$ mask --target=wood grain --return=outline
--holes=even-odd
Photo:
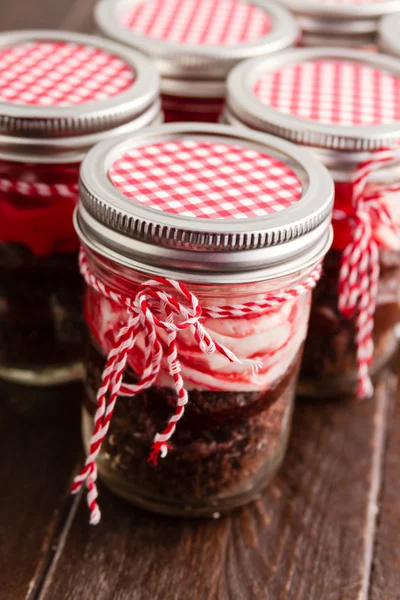
[[[185,521],[156,517],[134,509],[102,488],[100,500],[103,512],[103,521],[96,529],[87,524],[88,515],[84,502],[79,506],[63,548],[56,557],[43,591],[42,599],[83,600],[90,597],[99,600],[147,600],[151,598],[174,600],[187,599],[208,600],[349,600],[367,598],[370,554],[384,437],[389,387],[386,382],[378,386],[376,397],[372,402],[306,401],[298,402],[292,439],[284,468],[271,487],[256,504],[216,521]]]
[[[62,528],[69,502],[66,493],[71,474],[77,462],[80,451],[79,428],[79,402],[81,394],[81,387],[76,385],[55,390],[50,394],[42,393],[36,397],[25,398],[19,386],[1,386],[0,451],[0,479],[2,483],[0,491],[0,598],[7,600],[19,600],[34,597],[35,590],[46,572],[58,530]]]
[[[378,521],[375,543],[371,590],[371,600],[399,600],[400,596],[400,544],[399,540],[400,526],[400,485],[399,468],[400,446],[400,393],[397,398],[393,397],[391,406],[388,437],[383,472],[383,482],[379,506]]]

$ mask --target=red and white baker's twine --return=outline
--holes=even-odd
[[[16,179],[0,176],[0,193],[16,193],[23,196],[39,198],[57,198],[61,197],[78,199],[78,184],[49,183],[37,182],[30,182],[20,179]]]
[[[385,150],[376,153],[372,159],[360,165],[353,183],[353,196],[352,200],[354,212],[351,216],[350,221],[352,228],[352,239],[343,252],[339,281],[339,309],[346,318],[355,317],[357,354],[358,378],[357,395],[362,398],[371,396],[373,389],[369,374],[369,369],[373,356],[373,336],[374,316],[377,299],[380,267],[379,262],[379,246],[373,235],[375,225],[383,225],[391,229],[398,236],[400,231],[399,224],[384,201],[385,189],[381,193],[365,194],[365,186],[370,175],[375,170],[399,157],[399,152]],[[349,218],[338,210],[334,210],[334,219]]]
[[[79,165],[74,163],[70,164],[54,164],[40,165],[27,163],[23,164],[16,168],[16,164],[0,160],[0,193],[7,194],[16,194],[32,198],[41,198],[45,199],[58,198],[70,198],[78,200],[78,193]]]
[[[134,298],[117,293],[96,277],[89,267],[84,251],[80,252],[80,270],[87,284],[98,292],[126,309],[127,313],[126,323],[119,331],[112,349],[109,353],[97,397],[97,408],[94,418],[94,427],[87,458],[82,471],[75,477],[71,491],[77,494],[85,482],[88,492],[87,497],[91,524],[97,524],[101,516],[97,501],[96,472],[96,460],[108,431],[118,395],[134,396],[154,384],[159,373],[164,352],[160,335],[161,329],[168,332],[166,353],[169,373],[173,379],[177,398],[176,409],[162,432],[155,435],[149,461],[157,464],[158,456],[165,457],[170,449],[169,441],[184,413],[184,408],[188,401],[188,396],[181,373],[181,365],[178,354],[177,337],[180,331],[191,329],[196,342],[203,353],[211,354],[217,352],[227,357],[231,362],[246,363],[255,371],[260,366],[256,361],[240,359],[227,348],[213,339],[201,323],[201,317],[223,318],[267,311],[312,289],[320,277],[321,265],[316,266],[308,277],[299,284],[263,300],[236,305],[202,308],[196,296],[191,293],[184,284],[174,280],[158,277],[139,285]],[[123,384],[123,376],[129,352],[134,346],[140,333],[144,335],[145,353],[143,371],[137,374],[139,379],[135,385]]]

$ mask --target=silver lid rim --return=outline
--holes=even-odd
[[[149,276],[165,276],[185,282],[213,284],[226,284],[251,283],[270,280],[280,277],[284,277],[309,268],[321,262],[333,243],[333,228],[329,226],[313,248],[313,252],[309,252],[306,256],[300,254],[297,258],[284,262],[278,261],[271,266],[270,261],[270,255],[266,256],[264,249],[248,251],[257,265],[265,265],[268,261],[268,267],[262,266],[258,268],[246,269],[243,265],[243,252],[229,252],[230,257],[234,260],[227,266],[222,260],[224,253],[207,253],[207,261],[202,268],[193,269],[198,253],[188,253],[184,262],[179,257],[159,252],[157,263],[149,263],[146,259],[153,250],[154,246],[135,240],[131,240],[136,254],[129,257],[102,243],[100,239],[93,237],[82,219],[82,212],[77,208],[74,213],[74,226],[82,245],[99,255],[115,263],[141,272]],[[213,272],[209,270],[210,265],[214,266]]]
[[[300,31],[296,20],[286,8],[271,0],[266,4],[264,0],[242,0],[252,4],[265,11],[271,18],[273,22],[272,30],[266,36],[254,41],[241,44],[223,46],[211,45],[179,44],[147,37],[129,30],[120,25],[116,17],[116,0],[100,0],[95,7],[94,15],[97,25],[101,32],[108,37],[126,45],[134,48],[154,58],[162,76],[181,78],[188,76],[194,77],[195,73],[205,72],[208,76],[224,78],[232,66],[240,60],[262,54],[276,52],[294,44],[299,39]]]
[[[378,36],[378,45],[381,51],[382,51],[395,56],[400,57],[400,44],[399,35],[400,13],[397,14],[389,15],[383,18],[380,22]]]
[[[312,1],[306,0],[281,0],[282,4],[297,14],[304,15],[349,19],[357,19],[374,17],[378,18],[384,15],[400,11],[400,0],[390,0],[371,2],[363,4],[333,4],[329,5],[325,4],[321,5],[317,0]]]
[[[303,33],[310,33],[323,35],[324,34],[332,36],[349,36],[353,35],[358,36],[372,36],[376,34],[379,22],[379,18],[357,19],[352,20],[344,19],[313,17],[306,15],[298,15],[299,22]],[[321,45],[327,45],[326,42]]]
[[[74,137],[48,138],[38,140],[32,137],[21,137],[0,135],[0,160],[20,162],[29,162],[37,164],[57,164],[79,162],[83,160],[89,150],[96,144],[104,140],[140,130],[145,127],[162,123],[163,119],[160,99],[158,98],[148,109],[135,119],[111,129]]]
[[[42,137],[75,136],[107,130],[127,122],[137,117],[156,101],[160,87],[159,75],[149,59],[136,51],[97,36],[48,30],[27,30],[0,34],[0,49],[20,43],[32,41],[57,41],[89,45],[111,53],[126,62],[136,74],[136,78],[132,86],[123,92],[107,99],[68,106],[39,106],[23,104],[17,104],[0,101],[0,133],[9,135],[22,136],[38,135]]]
[[[128,260],[145,256],[151,261],[174,263],[182,268],[196,270],[210,269],[209,257],[219,255],[219,260],[213,259],[215,265],[219,265],[224,272],[240,266],[240,271],[256,269],[266,265],[266,255],[271,267],[286,268],[286,262],[298,261],[300,254],[306,261],[329,232],[333,198],[333,183],[326,169],[308,153],[282,140],[242,128],[192,123],[180,123],[154,127],[130,136],[125,136],[116,142],[108,141],[98,145],[87,154],[81,169],[80,196],[77,219],[79,234],[87,245],[90,238],[97,249],[103,245],[108,250],[116,250]],[[286,159],[302,180],[304,192],[302,199],[283,211],[261,218],[237,220],[210,220],[192,218],[158,211],[135,202],[133,211],[132,201],[117,190],[107,177],[108,170],[115,159],[130,148],[181,137],[192,139],[196,137],[203,140],[224,141],[261,149],[267,152],[275,152],[276,156]],[[142,245],[147,249],[140,252],[138,248]]]
[[[350,127],[339,125],[325,124],[283,113],[262,103],[249,89],[257,76],[268,69],[275,70],[288,65],[321,58],[331,58],[368,64],[393,73],[400,78],[400,61],[392,57],[369,52],[331,47],[332,48],[304,48],[287,50],[274,57],[257,58],[242,62],[231,71],[227,83],[227,102],[228,110],[247,126],[273,134],[295,143],[311,146],[350,151],[371,151],[385,147],[392,147],[400,141],[400,120],[389,124]]]

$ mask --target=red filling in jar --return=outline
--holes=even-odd
[[[77,267],[78,239],[73,228],[72,217],[78,195],[77,185],[79,165],[33,165],[3,162],[0,165],[0,297],[1,304],[0,321],[0,374],[2,368],[26,371],[37,368],[42,369],[58,364],[74,365],[82,351],[82,319],[81,314],[82,288]],[[59,377],[65,376],[61,370]]]

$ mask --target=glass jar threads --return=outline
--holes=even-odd
[[[100,519],[94,488],[97,470],[110,489],[142,507],[166,514],[209,515],[236,507],[252,500],[267,483],[282,462],[288,438],[298,370],[307,329],[311,290],[319,276],[320,263],[330,244],[333,185],[326,169],[305,152],[273,137],[217,124],[165,124],[115,142],[102,143],[89,152],[82,166],[80,201],[76,215],[76,227],[82,243],[81,271],[86,282],[85,308],[88,330],[86,398],[83,416],[83,435],[89,458],[74,484],[75,493],[86,481],[92,523]]]
[[[162,77],[162,103],[166,122],[178,121],[217,122],[220,115],[225,95],[225,79],[231,67],[242,59],[275,52],[294,44],[299,37],[299,30],[295,20],[288,11],[277,3],[257,0],[100,0],[96,8],[95,15],[98,27],[103,34],[147,54],[154,59]]]
[[[83,343],[81,282],[77,263],[78,239],[73,227],[72,216],[77,201],[79,164],[87,150],[99,140],[136,129],[160,120],[159,77],[148,59],[119,45],[92,36],[46,31],[22,31],[0,35],[0,280],[0,377],[5,380],[38,385],[49,385],[67,382],[81,376],[82,347]]]
[[[333,46],[366,49],[376,47],[378,26],[380,18],[385,15],[400,11],[400,0],[281,0],[286,7],[292,10],[298,18],[303,33],[301,42],[305,46]]]
[[[324,264],[324,275],[316,290],[311,313],[309,333],[305,349],[300,389],[308,393],[322,395],[353,391],[358,383],[358,394],[365,397],[372,391],[367,371],[373,374],[387,361],[396,347],[396,329],[400,319],[400,251],[399,235],[400,215],[398,205],[400,186],[398,145],[400,141],[400,61],[390,57],[363,51],[315,48],[286,51],[274,62],[264,59],[246,62],[233,70],[228,82],[228,97],[225,118],[229,123],[239,123],[276,134],[310,149],[330,170],[335,182],[335,209],[333,214],[334,242]]]

